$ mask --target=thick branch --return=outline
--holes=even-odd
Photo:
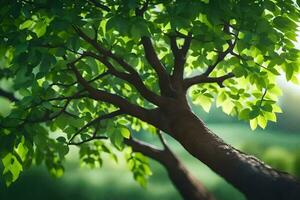
[[[170,78],[167,72],[166,71],[164,66],[159,59],[156,53],[150,37],[144,36],[141,37],[141,42],[143,46],[145,54],[145,56],[148,62],[155,71],[158,76],[160,89],[163,96],[173,96],[171,86]],[[143,18],[143,16],[148,7],[149,3],[149,1],[147,0],[144,5],[140,9],[136,9],[135,12],[136,16],[139,17]]]
[[[174,69],[172,77],[176,84],[177,82],[180,86],[183,80],[184,72],[184,67],[186,60],[186,56],[190,46],[192,40],[191,33],[190,33],[187,35],[189,36],[184,39],[184,43],[182,47],[183,48],[178,48],[176,40],[176,36],[170,36],[170,39],[171,49],[175,59],[174,62]]]
[[[152,67],[155,71],[158,76],[160,89],[161,89],[161,94],[165,96],[173,96],[172,93],[170,78],[163,65],[158,58],[158,57],[155,51],[152,43],[150,38],[145,36],[144,35],[141,39],[141,42],[143,46],[145,54],[145,56],[148,62]]]
[[[140,141],[138,141],[132,138],[128,139],[125,139],[124,142],[127,145],[131,147],[132,147],[133,151],[138,152],[140,152],[149,157],[157,159],[157,158],[162,156],[163,150],[157,148],[157,147],[147,143]]]

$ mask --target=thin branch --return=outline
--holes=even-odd
[[[73,62],[68,64],[68,65],[73,72],[74,72],[78,82],[84,87],[93,99],[98,100],[109,103],[119,108],[125,112],[125,113],[138,118],[142,120],[150,123],[154,123],[153,122],[152,116],[151,118],[149,114],[150,111],[138,106],[131,103],[122,97],[118,95],[107,92],[103,90],[100,90],[96,89],[89,84],[87,80],[85,80],[75,66],[75,62],[74,64]]]
[[[146,0],[146,1],[141,8],[137,9],[139,8],[135,9],[137,10],[135,11],[137,16],[141,16],[142,17],[148,8],[150,0]]]
[[[188,36],[189,37],[185,38],[184,43],[181,49],[181,52],[183,55],[185,57],[190,47],[192,40],[192,33],[190,32],[189,31]]]
[[[240,59],[244,61],[248,61],[248,59],[243,57],[243,56],[240,55],[234,52],[230,52],[231,54],[231,55],[235,56]],[[258,62],[254,62],[256,65],[264,69],[273,73],[274,72],[270,71],[271,70],[266,67],[262,65],[257,63]]]
[[[218,52],[217,58],[215,62],[207,68],[205,72],[197,76],[189,78],[184,79],[184,87],[186,90],[191,86],[195,84],[204,83],[219,83],[217,84],[221,87],[223,87],[223,82],[227,79],[234,77],[234,75],[233,73],[229,73],[223,76],[219,77],[209,77],[209,76],[211,73],[217,66],[221,61],[223,61],[228,54],[232,54],[233,52],[233,50],[237,42],[238,38],[238,32],[235,36],[235,38],[234,41],[230,40],[227,40],[228,47],[225,51],[221,52]],[[225,23],[223,31],[228,34],[230,34],[229,28]]]
[[[92,3],[94,5],[99,8],[108,12],[112,11],[111,10],[109,7],[101,3],[101,1],[95,0],[88,0],[88,2]]]
[[[175,36],[179,38],[186,39],[194,40],[204,43],[213,42],[213,40],[203,40],[203,38],[198,37],[194,36],[187,34],[189,35],[186,35],[178,31],[175,31],[176,35]],[[169,33],[163,33],[166,34],[167,36],[171,36],[170,35]]]
[[[152,103],[156,105],[161,105],[160,97],[146,87],[138,73],[135,69],[121,58],[116,55],[110,51],[105,49],[96,41],[87,36],[81,29],[75,26],[74,25],[74,29],[78,34],[79,36],[94,47],[102,56],[97,55],[91,52],[85,52],[85,55],[88,55],[93,57],[97,59],[101,62],[107,67],[108,67],[111,73],[119,78],[124,80],[128,82],[134,86],[140,93],[143,97]],[[108,61],[108,57],[114,60],[128,72],[129,72],[129,74],[127,73],[121,72],[115,69],[115,67]]]
[[[164,150],[169,150],[169,148],[164,137],[163,137],[162,133],[158,128],[157,131],[156,131],[159,138],[164,148]]]
[[[132,74],[137,74],[137,73],[131,65],[126,62],[121,58],[113,53],[111,51],[107,50],[100,45],[96,40],[94,40],[84,33],[79,27],[75,26],[73,26],[73,28],[78,35],[85,41],[91,45],[101,54],[106,57],[108,57],[114,60],[127,71]]]
[[[116,110],[116,111],[103,115],[101,115],[98,117],[89,122],[82,127],[74,134],[72,136],[69,141],[69,143],[71,143],[73,139],[83,131],[92,125],[96,123],[106,119],[110,119],[112,118],[120,115],[124,113],[120,110]],[[95,134],[92,135],[95,136]]]
[[[109,71],[105,71],[107,72],[104,72],[96,76],[87,82],[91,83],[106,76],[110,74]],[[53,83],[49,85],[49,87],[56,86],[66,87],[70,87],[78,83],[77,81],[74,82],[69,84],[59,83],[60,82],[56,83]]]
[[[197,84],[206,83],[217,83],[220,87],[224,87],[223,84],[224,81],[235,76],[234,75],[233,73],[228,73],[228,74],[218,77],[208,77],[203,74],[189,78],[185,79],[184,82],[184,89],[186,90],[193,85]]]
[[[124,142],[126,145],[131,147],[134,152],[140,152],[145,155],[151,158],[155,159],[159,161],[163,161],[164,159],[164,153],[166,153],[162,150],[157,148],[157,147],[147,143],[136,140],[132,138],[127,139],[125,138],[124,137]],[[74,145],[79,146],[83,144],[87,143],[91,141],[98,140],[105,140],[110,139],[106,136],[93,136],[85,140],[83,140],[79,142],[68,142],[67,145]]]
[[[267,93],[267,89],[265,89],[261,98],[260,102],[259,103],[259,107],[258,105],[259,109],[261,107],[265,97]]]
[[[32,123],[38,123],[48,121],[50,121],[56,118],[62,114],[65,113],[67,108],[71,101],[71,99],[67,99],[65,104],[64,105],[61,110],[51,116],[52,115],[46,116],[44,117],[46,118],[41,118],[37,120],[29,121]]]
[[[14,95],[13,93],[9,92],[6,91],[0,88],[0,96],[4,97],[8,99],[13,102],[17,102],[18,100]]]
[[[92,137],[91,137],[85,140],[83,140],[79,142],[68,142],[67,145],[74,145],[79,146],[85,143],[95,140],[101,140],[105,139],[105,140],[109,138],[105,136],[94,136]]]
[[[229,45],[227,49],[226,50],[222,52],[218,52],[218,54],[216,62],[207,68],[207,69],[204,73],[205,76],[209,76],[210,74],[216,67],[220,62],[224,60],[224,59],[228,54],[232,52],[236,44],[238,39],[237,35],[239,34],[237,32],[237,34],[233,42],[231,40],[227,40],[228,45]],[[228,26],[225,25],[224,28],[224,32],[228,34],[230,33],[229,30]]]
[[[79,91],[74,94],[70,96],[63,96],[55,97],[47,99],[43,99],[42,102],[43,104],[43,102],[52,101],[68,100],[76,99],[80,99],[85,97],[89,97],[89,95],[85,94],[81,94],[86,91],[82,90],[81,90]],[[33,105],[36,106],[38,105]]]
[[[174,56],[174,57],[178,54],[179,50],[177,43],[176,36],[174,35],[169,35],[170,43],[170,47],[172,52]]]
[[[107,67],[110,73],[120,79],[125,81],[134,86],[143,97],[150,102],[156,105],[162,105],[163,99],[153,92],[146,87],[143,82],[139,75],[134,75],[123,72],[118,71],[107,59],[106,57],[100,56],[91,52],[86,52],[86,54],[91,56],[98,60]]]
[[[39,118],[35,120],[30,119],[26,118],[24,119],[18,118],[14,118],[14,119],[22,121],[20,124],[16,124],[16,126],[14,126],[6,127],[1,125],[1,127],[6,128],[11,128],[22,127],[24,124],[29,123],[41,123],[53,120],[54,119],[62,114],[66,112],[67,107],[69,104],[71,100],[67,100],[64,106],[56,113],[52,113],[46,112],[44,116]],[[52,116],[50,115],[53,114]],[[12,119],[11,117],[10,119]]]

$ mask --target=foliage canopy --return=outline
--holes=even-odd
[[[277,103],[281,92],[276,83],[276,77],[284,73],[287,79],[298,84],[297,75],[299,68],[299,51],[295,48],[297,23],[299,19],[299,5],[291,0],[190,0],[157,0],[149,1],[127,0],[122,1],[66,0],[20,0],[12,1],[2,0],[0,4],[0,60],[1,94],[11,100],[11,111],[0,118],[0,157],[2,161],[3,174],[8,185],[16,180],[22,170],[34,163],[45,162],[51,174],[60,177],[63,173],[62,161],[68,152],[70,144],[80,144],[93,138],[108,139],[118,149],[123,151],[125,139],[129,139],[131,130],[138,131],[142,129],[155,133],[155,127],[145,122],[138,112],[129,112],[129,108],[135,108],[139,111],[150,110],[160,106],[159,96],[169,97],[173,95],[164,89],[168,82],[183,79],[183,91],[187,89],[193,103],[200,105],[207,113],[214,101],[226,113],[244,120],[249,120],[252,128],[260,127],[265,128],[268,121],[276,121],[276,113],[281,111]],[[80,157],[83,163],[93,166],[101,165],[103,152],[116,157],[109,142],[99,140],[95,142],[80,145]],[[146,158],[129,150],[124,150],[128,162],[136,180],[144,185],[146,176],[151,174]],[[91,94],[96,90],[100,96]],[[184,69],[179,67],[184,63]]]

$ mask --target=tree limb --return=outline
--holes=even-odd
[[[163,136],[160,130],[158,128],[157,131],[156,131],[161,143],[162,143],[162,144],[164,148],[164,150],[169,150],[169,148],[164,137]]]
[[[218,52],[218,54],[216,62],[207,68],[207,69],[204,73],[204,75],[209,76],[210,74],[220,62],[224,60],[224,59],[228,54],[232,52],[237,42],[238,38],[238,34],[236,34],[235,37],[234,41],[232,43],[232,40],[227,40],[227,44],[229,45],[227,49],[226,50],[222,52]],[[228,34],[230,34],[229,27],[225,23],[223,31]]]
[[[170,77],[166,71],[165,68],[158,58],[158,57],[155,51],[152,43],[150,38],[145,36],[142,36],[141,41],[142,44],[144,49],[146,59],[151,66],[154,70],[158,76],[160,89],[163,96],[173,96],[173,93],[171,84]]]
[[[83,140],[79,142],[68,142],[67,145],[74,145],[79,146],[83,144],[97,139],[101,140],[104,139],[108,139],[108,137],[106,136],[95,136],[91,137],[85,140]]]
[[[187,37],[184,39],[184,43],[181,49],[177,46],[176,37],[177,36],[170,36],[170,39],[171,49],[175,59],[174,62],[174,70],[172,76],[173,81],[179,85],[182,83],[184,74],[184,67],[186,60],[186,56],[190,46],[192,40],[192,36],[190,32]]]
[[[234,75],[233,73],[228,73],[228,74],[218,77],[208,77],[203,74],[189,78],[185,79],[184,82],[184,89],[186,90],[193,85],[197,84],[206,83],[217,83],[220,87],[224,87],[223,84],[224,81],[235,76]]]
[[[106,76],[110,74],[109,71],[105,71],[107,72],[104,72],[96,76],[87,82],[91,83]],[[76,80],[75,82],[67,84],[61,83],[59,82],[50,84],[49,87],[55,86],[68,87],[72,86],[78,83]]]
[[[159,149],[155,146],[147,143],[130,138],[128,139],[124,138],[124,142],[126,145],[131,147],[133,151],[138,152],[140,152],[149,157],[157,159],[157,158],[161,158],[163,153],[163,150]],[[76,145],[78,146],[85,143],[95,140],[105,140],[110,139],[106,136],[93,136],[85,140],[83,140],[79,142],[68,142],[68,145]]]
[[[138,73],[135,69],[121,58],[116,55],[110,51],[109,51],[105,49],[96,41],[87,36],[81,29],[75,26],[73,26],[74,30],[78,33],[78,35],[91,45],[103,56],[99,56],[90,52],[86,52],[88,55],[93,57],[97,59],[101,62],[107,67],[108,67],[111,73],[117,77],[126,81],[133,85],[140,93],[142,96],[150,102],[156,105],[161,105],[162,101],[162,99],[157,95],[146,87]],[[112,64],[108,61],[108,57],[114,60],[121,66],[129,73],[120,72],[114,68]]]
[[[72,143],[72,142],[76,136],[80,134],[83,131],[92,125],[103,120],[112,118],[122,114],[124,113],[120,110],[116,110],[116,111],[103,115],[101,115],[98,117],[89,122],[82,127],[74,134],[73,134],[68,143],[68,144]],[[97,136],[94,133],[93,137]]]
[[[157,159],[158,158],[162,157],[163,151],[164,150],[159,149],[155,146],[145,142],[139,141],[130,137],[129,139],[125,139],[124,142],[127,145],[131,147],[133,151],[138,152],[140,152],[145,155],[151,158]]]
[[[145,36],[141,36],[141,43],[144,49],[146,59],[158,76],[160,89],[163,96],[173,96],[173,93],[169,74],[166,71],[164,66],[159,59],[156,53],[150,37]],[[139,17],[143,18],[143,16],[148,7],[149,3],[149,0],[147,0],[144,4],[139,10],[138,7],[135,11],[136,16]]]
[[[79,27],[75,26],[73,26],[73,28],[78,35],[85,41],[91,45],[101,54],[114,60],[127,71],[132,74],[138,75],[138,74],[132,66],[126,62],[121,58],[113,53],[111,51],[107,50],[100,45],[96,40],[94,40],[84,33]]]
[[[149,110],[133,104],[128,101],[122,97],[118,95],[114,94],[101,90],[96,89],[89,84],[87,80],[85,80],[75,66],[74,62],[67,64],[74,73],[76,77],[78,82],[84,87],[93,99],[98,100],[109,103],[119,108],[127,114],[138,118],[142,120],[152,124],[153,123],[153,119],[149,115]]]
[[[225,51],[221,52],[218,52],[217,58],[215,62],[207,68],[205,72],[197,76],[189,78],[184,79],[184,87],[186,91],[190,86],[191,86],[195,84],[204,83],[219,83],[217,84],[221,87],[223,87],[223,81],[225,81],[227,79],[234,77],[234,75],[233,73],[229,73],[223,76],[219,77],[209,77],[209,76],[211,73],[217,66],[221,61],[223,61],[228,54],[232,54],[233,52],[233,50],[237,42],[238,38],[238,34],[239,33],[235,34],[235,38],[234,41],[230,40],[227,41],[228,47]],[[229,30],[229,26],[225,24],[224,27],[223,31],[228,34],[232,33]]]
[[[143,97],[150,102],[156,105],[162,105],[163,99],[163,98],[159,96],[147,88],[144,84],[142,80],[139,75],[135,76],[124,72],[121,72],[115,69],[115,67],[110,63],[106,57],[100,56],[91,52],[86,52],[86,55],[93,57],[98,60],[107,67],[110,73],[118,78],[127,82],[134,86],[142,96]]]

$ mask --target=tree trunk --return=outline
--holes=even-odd
[[[168,123],[168,133],[183,145],[184,148],[195,157],[201,161],[243,193],[245,194],[248,199],[263,200],[293,200],[300,199],[300,186],[299,182],[287,174],[278,171],[265,164],[252,156],[246,155],[223,141],[206,127],[202,121],[191,112],[188,105],[180,107],[180,103],[170,109],[161,112],[164,116],[161,120]]]
[[[169,148],[163,149],[165,150],[160,150],[150,146],[134,140],[126,140],[125,143],[132,147],[133,151],[140,152],[149,157],[157,161],[164,166],[168,173],[168,175],[173,184],[185,200],[214,200],[214,198],[198,180],[193,177],[183,164],[173,153]]]

